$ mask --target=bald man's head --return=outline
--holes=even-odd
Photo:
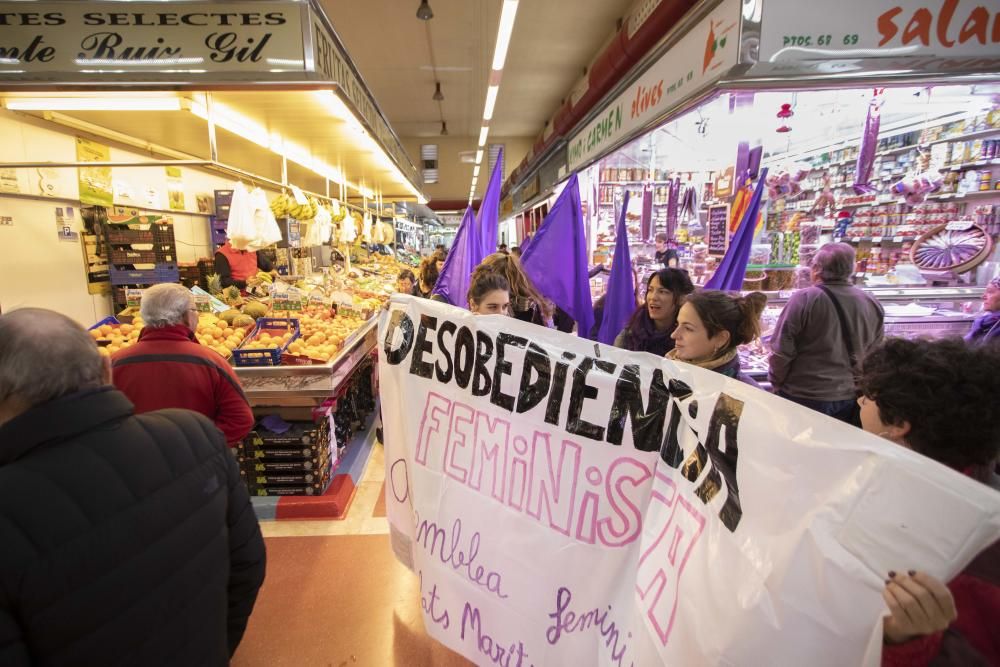
[[[99,387],[111,380],[107,365],[89,334],[73,320],[57,312],[34,308],[24,308],[0,316],[0,408],[6,407],[9,419],[12,406],[18,406],[18,412],[72,393]]]

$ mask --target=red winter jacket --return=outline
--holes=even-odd
[[[182,324],[156,329],[144,328],[136,345],[118,352],[112,358],[113,380],[116,387],[125,394],[134,405],[136,414],[168,408],[188,409],[206,415],[222,431],[231,446],[243,439],[254,425],[254,416],[237,377],[225,360],[215,352],[198,343],[190,329]]]

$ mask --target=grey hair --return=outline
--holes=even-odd
[[[77,392],[102,386],[104,382],[104,362],[93,339],[79,324],[62,314],[49,310],[34,308],[23,308],[0,316],[0,404],[12,398],[31,407]]]
[[[152,328],[161,328],[185,323],[188,311],[194,306],[194,295],[184,287],[178,284],[159,284],[146,289],[143,293],[141,303],[141,313],[145,326]]]
[[[819,249],[813,259],[812,268],[818,272],[821,280],[825,282],[850,280],[855,270],[856,253],[851,245],[844,243],[829,243]]]

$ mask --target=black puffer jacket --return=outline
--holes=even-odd
[[[225,665],[241,639],[265,574],[265,550],[256,517],[222,434],[203,415],[173,409],[133,416],[131,403],[119,391],[104,388],[70,396],[39,406],[0,426],[0,666],[61,665],[109,667],[113,665]]]

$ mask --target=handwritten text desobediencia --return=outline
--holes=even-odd
[[[743,514],[735,475],[738,455],[737,433],[744,403],[724,393],[716,400],[706,432],[698,433],[685,421],[682,429],[682,408],[694,419],[699,407],[689,387],[675,380],[666,383],[659,368],[644,387],[638,365],[619,365],[608,360],[564,351],[557,359],[525,337],[501,332],[493,338],[482,331],[424,314],[417,325],[403,309],[392,311],[382,345],[388,363],[396,366],[408,361],[410,374],[469,391],[473,397],[482,397],[501,410],[485,411],[431,391],[426,394],[415,452],[415,463],[440,471],[494,501],[528,515],[553,530],[582,542],[622,548],[639,537],[643,516],[630,491],[644,485],[654,474],[647,464],[625,451],[602,471],[594,466],[583,469],[581,443],[567,438],[554,438],[551,432],[526,428],[511,416],[544,410],[544,421],[577,437],[621,447],[627,419],[631,424],[633,450],[640,452],[659,452],[661,460],[694,486],[694,494],[706,505],[725,488],[726,496],[718,517],[730,531],[735,531]],[[583,418],[585,400],[607,408],[607,418],[598,424]],[[598,373],[614,379],[614,394],[602,393],[588,381]],[[508,359],[512,347],[524,350],[522,363],[516,370]],[[504,381],[517,392],[504,393]]]

